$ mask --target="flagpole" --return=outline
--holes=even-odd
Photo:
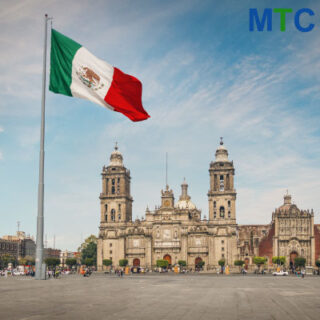
[[[46,67],[47,45],[47,28],[48,16],[49,15],[45,14],[44,23],[45,21],[44,36],[43,66],[42,83],[42,89],[41,112],[41,119],[40,142],[39,172],[38,197],[38,205],[37,226],[36,249],[36,270],[35,279],[39,280],[43,280],[46,278],[45,271],[45,265],[43,265],[43,252],[44,248],[43,244],[44,224],[44,159],[44,151],[45,129],[45,103],[46,81]]]

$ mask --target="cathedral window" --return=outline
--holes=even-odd
[[[225,209],[222,205],[220,208],[220,217],[224,218],[225,214]]]
[[[224,256],[226,255],[222,254],[222,258],[226,257]]]
[[[228,218],[231,218],[231,213],[232,212],[228,211]]]
[[[224,240],[221,240],[221,244],[224,244]]]
[[[108,220],[108,216],[109,215],[105,214],[105,219],[106,223]]]
[[[216,212],[214,212],[214,218],[216,218]]]
[[[224,251],[224,247],[222,247],[221,250]]]
[[[115,188],[116,187],[112,186],[112,194],[115,194]]]
[[[110,250],[110,254],[112,254],[112,250]]]
[[[224,191],[224,176],[222,175],[220,175],[220,191]]]
[[[111,244],[110,242],[109,247],[112,247],[112,243]]]
[[[115,183],[115,179],[112,179],[112,184],[114,187]]]
[[[108,211],[108,205],[106,203],[105,208],[105,213],[109,212]]]
[[[229,199],[228,204],[229,209],[231,206],[231,201]]]
[[[118,204],[118,211],[121,212],[121,204]]]
[[[119,222],[121,219],[121,214],[119,212],[118,217]]]
[[[216,208],[216,201],[213,202],[214,208]]]
[[[120,178],[117,179],[118,185],[120,182]]]
[[[111,211],[111,220],[114,221],[115,221],[115,211],[113,208]]]

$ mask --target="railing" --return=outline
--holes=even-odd
[[[127,248],[126,253],[129,254],[144,254],[145,252],[145,248],[141,248],[131,247],[132,248]]]
[[[208,253],[208,247],[189,247],[188,249],[188,253],[193,254],[203,254]]]
[[[180,241],[155,241],[154,244],[154,248],[180,248],[181,244],[180,245]]]

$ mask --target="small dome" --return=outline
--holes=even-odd
[[[191,199],[189,195],[188,194],[188,185],[185,178],[184,179],[181,185],[181,195],[178,202],[176,203],[175,207],[179,209],[196,209],[196,207],[192,201],[189,199]]]
[[[190,200],[179,200],[176,204],[176,208],[181,209],[196,209],[196,207],[194,203]]]
[[[111,154],[110,159],[110,166],[123,166],[123,157],[120,151],[118,151],[118,146],[116,142],[114,150]]]
[[[284,201],[283,205],[282,205],[277,209],[281,214],[285,214],[297,212],[301,212],[300,211],[296,205],[292,203],[292,199],[291,195],[288,194],[288,190],[287,192],[284,196]]]

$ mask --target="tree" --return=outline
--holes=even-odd
[[[66,261],[66,265],[70,267],[71,268],[76,265],[77,265],[77,261],[76,258],[67,258]]]
[[[25,258],[27,262],[26,264],[29,265],[35,265],[35,258],[31,256],[25,256]]]
[[[27,259],[23,258],[21,258],[18,260],[18,264],[21,265],[27,265]]]
[[[305,267],[306,261],[306,259],[302,257],[296,257],[294,260],[295,267]]]
[[[205,261],[199,261],[196,266],[197,268],[202,269],[205,264]]]
[[[93,235],[91,235],[91,236],[87,238],[83,244],[81,246],[81,263],[84,264],[92,266],[92,265],[96,265],[97,255],[97,238]],[[89,259],[87,262],[91,264],[87,264],[86,261],[86,259]]]
[[[241,266],[239,267],[243,266],[244,262],[243,260],[235,260],[234,263],[235,266]]]
[[[159,260],[157,260],[156,263],[157,267],[163,268],[167,268],[169,263],[168,262],[167,260],[161,259]]]
[[[186,261],[184,260],[179,260],[178,263],[180,267],[186,267]]]
[[[279,265],[284,265],[286,262],[286,257],[284,256],[276,256],[272,257],[272,263]]]
[[[265,264],[267,262],[267,258],[263,257],[255,256],[253,259],[254,265],[255,263],[258,267],[259,270],[260,268],[260,266]]]
[[[17,261],[16,257],[13,256],[9,254],[5,254],[0,257],[0,267],[3,268],[7,268],[10,262],[11,263],[12,263],[14,267],[17,265]]]
[[[60,260],[59,258],[51,257],[47,257],[45,260],[46,265],[49,267],[55,267],[60,264]]]
[[[112,260],[110,259],[104,259],[103,261],[103,265],[106,266],[111,266],[112,264]]]
[[[84,259],[83,264],[85,264],[87,266],[91,266],[95,265],[96,261],[95,262],[94,258],[90,258],[88,257]]]
[[[235,266],[239,266],[239,270],[240,270],[242,266],[243,266],[245,262],[242,260],[235,260],[234,263]]]
[[[119,262],[119,266],[123,267],[127,266],[128,262],[128,260],[126,259],[120,259]]]
[[[225,259],[220,259],[218,262],[218,263],[222,268],[225,264]]]
[[[85,240],[78,249],[78,252],[80,252],[85,248],[86,248],[89,243],[93,242],[97,244],[97,237],[94,235],[90,235],[90,236],[85,239]]]

